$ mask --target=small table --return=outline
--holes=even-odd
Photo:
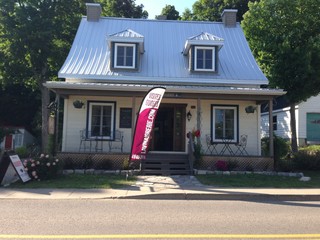
[[[225,152],[228,152],[230,156],[231,155],[234,155],[234,153],[231,147],[230,146],[231,144],[235,144],[233,143],[232,142],[233,139],[222,139],[223,147],[220,153],[220,155],[224,155]]]

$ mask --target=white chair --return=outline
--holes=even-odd
[[[113,148],[114,149],[120,149],[121,152],[123,152],[123,138],[124,140],[123,132],[122,132],[118,130],[116,130],[114,134],[114,139],[109,141],[109,152],[111,152]]]
[[[238,152],[241,155],[249,155],[245,148],[246,148],[247,142],[247,138],[249,137],[245,134],[244,134],[240,136],[240,140],[239,143],[235,144],[237,148],[237,150],[236,150],[235,154],[236,156]]]
[[[207,149],[205,153],[207,153],[205,154],[210,153],[211,155],[215,154],[218,155],[217,149],[216,148],[217,144],[212,142],[211,139],[211,135],[209,134],[206,135],[206,139]]]
[[[86,129],[82,129],[84,130],[80,130],[80,142],[79,151],[83,150],[84,152],[88,149],[90,152],[91,150],[92,140],[87,136],[87,132]],[[87,146],[87,143],[89,143],[89,146]]]

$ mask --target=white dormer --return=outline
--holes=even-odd
[[[189,55],[189,70],[199,72],[217,72],[218,56],[218,50],[222,47],[224,43],[224,39],[223,39],[212,34],[207,33],[203,31],[201,34],[188,38],[185,44],[183,52],[184,55]]]
[[[129,29],[117,33],[112,34],[107,37],[109,48],[111,52],[111,58],[110,60],[111,64],[111,68],[115,69],[130,70],[138,70],[139,55],[144,53],[144,36]]]

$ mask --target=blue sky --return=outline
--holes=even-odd
[[[144,6],[144,10],[148,11],[149,15],[148,19],[154,19],[155,17],[155,15],[160,15],[161,11],[165,6],[166,5],[173,5],[178,12],[179,10],[179,13],[181,16],[185,9],[186,8],[192,9],[192,6],[195,1],[196,3],[196,0],[137,0],[134,2],[138,5],[143,4]]]

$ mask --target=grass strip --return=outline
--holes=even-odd
[[[109,188],[117,189],[122,188],[126,186],[131,185],[135,182],[135,177],[130,177],[126,181],[126,177],[122,175],[100,175],[78,174],[71,174],[67,175],[62,175],[57,178],[49,180],[39,181],[31,181],[26,183],[22,183],[21,181],[15,182],[17,183],[10,184],[10,188],[68,188],[89,189],[96,188],[111,189]]]

